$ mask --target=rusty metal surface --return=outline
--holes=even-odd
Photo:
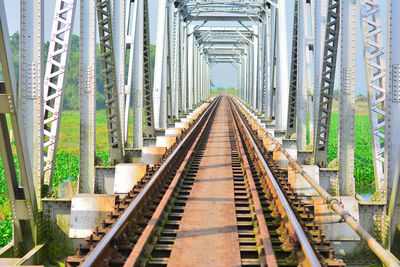
[[[241,264],[234,199],[233,184],[233,176],[231,162],[227,117],[228,117],[229,107],[227,98],[223,98],[217,110],[215,119],[213,123],[207,145],[205,154],[202,160],[186,205],[179,228],[176,240],[173,246],[168,266],[240,266]]]
[[[265,260],[269,267],[277,267],[278,265],[277,260],[274,253],[271,238],[267,224],[265,219],[263,210],[260,199],[258,194],[256,185],[252,174],[250,165],[244,150],[244,147],[241,140],[239,131],[237,127],[236,122],[234,120],[233,128],[236,138],[240,155],[242,159],[243,165],[249,185],[253,201],[260,232],[261,238],[263,244],[265,256]]]
[[[209,115],[196,139],[189,150],[184,160],[181,164],[174,177],[172,181],[153,215],[133,249],[129,256],[124,265],[126,267],[130,266],[134,266],[138,261],[140,256],[153,232],[160,220],[163,214],[164,210],[168,203],[175,190],[187,164],[192,156],[193,152],[199,141],[210,119],[212,112]]]

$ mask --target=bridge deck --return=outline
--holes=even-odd
[[[168,266],[213,266],[240,266],[241,264],[235,208],[233,178],[228,126],[229,107],[227,98],[223,98],[217,110],[207,142],[205,153],[200,163],[200,166],[198,171],[184,211],[175,242],[173,246]]]

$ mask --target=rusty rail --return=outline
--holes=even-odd
[[[265,169],[272,184],[280,200],[289,220],[293,227],[297,236],[303,252],[311,266],[321,266],[321,265],[307,237],[302,227],[298,221],[290,205],[286,199],[284,194],[281,189],[264,159],[264,158],[256,144],[251,134],[243,120],[240,115],[235,105],[231,102],[235,112],[240,120],[245,129],[250,141],[262,163],[264,168]]]
[[[179,153],[181,148],[190,140],[191,135],[194,134],[197,127],[203,124],[205,119],[215,107],[218,103],[220,99],[216,99],[208,108],[203,114],[196,124],[191,130],[179,144],[169,157],[168,157],[150,180],[143,189],[131,203],[125,211],[112,226],[111,228],[104,236],[96,246],[91,252],[82,264],[83,267],[96,266],[100,265],[100,262],[106,252],[107,248],[111,245],[113,239],[121,233],[131,219],[143,200],[147,197],[148,193],[157,180],[162,174],[164,169],[168,167],[169,164],[175,156]]]
[[[327,192],[317,183],[314,180],[308,173],[304,171],[300,164],[297,163],[281,145],[278,141],[273,138],[271,134],[266,131],[267,137],[271,139],[275,146],[277,150],[283,153],[289,161],[291,165],[295,167],[296,171],[300,173],[307,181],[324,199],[335,212],[354,230],[375,254],[386,266],[395,267],[399,266],[399,260],[395,258],[392,254],[381,246],[359,223],[354,219],[350,213],[342,208],[338,199],[332,196]],[[245,126],[245,128],[250,137],[250,139],[255,147],[257,152],[259,155],[269,175],[272,174],[267,165],[262,155],[257,147],[255,142],[242,118],[239,116],[242,122]],[[233,105],[237,114],[239,114],[235,105]],[[273,184],[279,187],[275,180]],[[285,198],[284,201],[288,204]],[[308,254],[303,250],[306,255]]]
[[[208,116],[203,124],[199,134],[197,136],[185,158],[175,175],[172,181],[153,215],[149,223],[146,227],[141,236],[135,245],[132,251],[126,261],[124,265],[125,267],[132,266],[136,265],[148,241],[161,218],[162,214],[170,199],[173,194],[174,190],[177,186],[180,178],[189,160],[192,156],[194,151],[210,120],[214,111],[215,111],[216,105],[210,107],[211,112],[209,112]]]
[[[234,118],[233,113],[233,109],[231,108],[233,120],[232,119],[233,126],[233,130],[235,134],[238,146],[239,153],[242,158],[247,179],[248,179],[251,193],[254,202],[257,221],[258,221],[261,237],[264,249],[265,257],[266,262],[269,267],[277,267],[278,265],[276,257],[274,253],[273,247],[267,224],[264,216],[262,208],[261,203],[257,190],[255,182],[252,174],[248,160],[244,150],[243,144],[241,140],[236,120]]]

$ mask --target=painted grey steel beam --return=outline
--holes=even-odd
[[[37,223],[38,209],[29,156],[26,141],[20,130],[24,127],[23,122],[18,120],[16,102],[17,89],[16,80],[12,58],[5,8],[3,0],[0,0],[0,60],[2,67],[4,82],[0,84],[0,94],[2,110],[0,113],[0,154],[2,159],[5,178],[7,186],[8,198],[10,202],[13,222],[13,257],[21,257],[36,245],[38,241],[38,230]],[[7,118],[7,114],[9,115],[12,127],[15,147],[19,165],[19,177],[14,162],[12,147],[12,140],[10,140]]]
[[[194,83],[193,79],[194,67],[194,39],[193,35],[192,35],[188,37],[187,41],[187,45],[188,65],[187,71],[188,75],[188,106],[189,110],[192,110],[194,106],[193,99],[193,95]],[[193,25],[189,25],[189,32],[192,32],[194,27]]]
[[[125,39],[126,32],[125,31],[125,0],[113,0],[112,5],[112,11],[113,33],[114,55],[115,63],[116,83],[118,95],[119,107],[119,111],[120,121],[124,122],[125,110],[125,52],[126,48]],[[119,124],[121,128],[121,133],[123,140],[125,140],[124,133],[125,135],[124,127],[124,123]]]
[[[253,94],[253,98],[252,102],[254,109],[258,110],[257,100],[258,94],[257,95],[258,89],[258,83],[259,75],[258,77],[259,60],[258,62],[259,56],[259,38],[254,36],[253,41],[253,74],[253,89],[252,87]],[[254,25],[252,29],[254,33],[258,31],[258,27],[259,26],[255,25]]]
[[[399,179],[400,175],[399,171],[400,161],[400,126],[399,128],[400,117],[400,52],[399,48],[400,44],[400,1],[391,0],[387,2],[388,18],[387,39],[386,39],[389,57],[388,64],[388,94],[386,97],[385,134],[385,174],[388,183],[387,194],[390,198],[389,203],[388,214],[390,218],[390,225],[389,246],[391,247],[396,244],[393,238],[396,229],[400,223],[400,184]]]
[[[179,103],[180,79],[179,75],[180,73],[179,59],[180,49],[180,13],[177,7],[173,8],[172,25],[172,43],[171,47],[172,51],[172,59],[171,57],[172,65],[171,63],[172,69],[172,84],[171,88],[172,92],[172,116],[178,119],[179,115]]]
[[[110,161],[111,165],[115,165],[123,161],[124,151],[122,135],[120,126],[121,124],[119,113],[120,109],[119,108],[118,93],[116,85],[115,63],[114,59],[112,27],[111,14],[111,5],[110,0],[96,0],[97,6],[97,14],[99,33],[101,57],[102,61],[102,72],[104,83],[104,93],[106,105],[106,111],[108,134],[108,139],[110,150]]]
[[[149,13],[148,0],[144,0],[144,4],[143,33],[143,69],[143,105],[145,125],[144,134],[145,137],[155,137],[154,115],[153,106],[153,94],[151,62],[151,55],[150,32]]]
[[[272,29],[275,29],[272,26],[272,14],[271,9],[267,8],[266,12],[265,23],[266,23],[265,30],[265,60],[264,58],[265,66],[265,82],[264,80],[265,86],[265,91],[263,100],[264,104],[264,114],[266,119],[270,118],[271,115],[270,110],[271,110],[270,103],[272,87],[272,81],[271,83],[272,77],[272,64],[273,60],[271,59],[272,55],[272,47],[274,46],[274,42],[272,38]]]
[[[321,74],[320,90],[320,96],[318,112],[313,151],[315,164],[324,167],[327,165],[327,156],[329,137],[333,94],[338,46],[340,19],[340,0],[329,0],[328,5],[328,11],[326,29],[324,51],[324,57]]]
[[[203,15],[193,16],[191,15],[186,18],[189,21],[258,21],[258,16],[237,15],[224,15],[220,14],[221,15],[212,15],[206,16],[208,15]]]
[[[276,94],[275,115],[276,129],[281,130],[286,130],[287,124],[286,119],[287,121],[288,99],[289,84],[288,71],[287,42],[286,14],[286,0],[278,0],[278,25],[277,30],[278,28],[277,37],[278,35],[277,50],[277,74]]]
[[[65,84],[70,47],[76,2],[75,0],[56,0],[55,9],[53,21],[52,32],[50,39],[48,55],[44,79],[43,102],[43,112],[44,135],[43,139],[44,161],[44,183],[51,192],[52,188],[52,183],[56,158],[59,133],[59,129],[62,111]]]
[[[182,112],[186,114],[187,108],[187,87],[188,89],[187,80],[187,31],[186,22],[182,22],[181,25],[181,38],[182,42],[181,57],[182,61],[181,68],[180,70],[182,75],[181,84],[181,89],[182,97],[181,95],[182,101]]]
[[[325,35],[327,19],[327,0],[320,0],[318,1],[314,1],[314,19],[315,21],[313,31],[314,29],[314,82],[313,105],[313,109],[314,120],[313,125],[314,129],[313,131],[314,135],[312,140],[315,140],[316,136],[315,136],[318,117],[320,99],[321,85],[322,66],[324,54],[324,49]]]
[[[244,27],[240,26],[241,27],[233,26],[204,26],[197,30],[199,33],[205,32],[203,33],[211,31],[214,32],[230,33],[228,32],[235,33],[240,32],[244,33],[248,33],[248,30],[242,28]]]
[[[144,76],[144,64],[145,66],[144,57],[144,25],[145,7],[144,0],[138,0],[137,5],[136,18],[135,27],[136,25],[134,40],[134,47],[133,51],[134,55],[133,96],[133,148],[142,148],[143,144],[143,98]]]
[[[340,23],[340,38],[341,42],[340,67],[340,75],[339,102],[339,135],[338,146],[339,168],[338,176],[339,180],[339,196],[355,196],[354,161],[354,151],[355,95],[356,65],[356,0],[341,0]]]
[[[32,168],[32,176],[36,193],[38,208],[41,209],[41,195],[43,171],[43,107],[42,103],[43,89],[43,16],[43,1],[21,0],[20,19],[21,23],[20,32],[20,41],[19,58],[20,58],[19,71],[18,117],[24,127],[21,128],[21,137],[25,139],[27,144],[26,150],[29,155],[30,165]]]
[[[158,11],[157,34],[156,48],[155,63],[155,68],[153,90],[154,112],[154,120],[155,128],[160,129],[165,129],[167,121],[167,105],[166,101],[167,89],[167,72],[166,74],[167,49],[165,44],[166,42],[166,25],[167,21],[166,6],[167,2],[168,1],[164,0],[159,1]]]
[[[387,181],[384,172],[384,166],[385,126],[385,110],[387,78],[386,63],[384,52],[384,48],[382,26],[380,12],[379,0],[361,0],[359,3],[360,17],[361,21],[364,49],[365,66],[369,100],[369,107],[370,129],[371,130],[375,180],[375,193],[372,199],[378,201],[387,201]]]
[[[136,25],[137,1],[133,2],[130,0],[126,0],[126,17],[125,15],[126,23],[125,27],[126,35],[125,39],[126,45],[126,54],[129,49],[128,67],[127,78],[126,77],[127,82],[125,86],[125,99],[124,122],[124,142],[127,142],[127,140],[129,129],[129,123],[131,103],[133,83],[134,67],[134,52],[133,54],[134,46],[134,40]]]
[[[286,138],[290,138],[296,132],[297,104],[298,75],[298,48],[299,18],[298,13],[299,15],[299,0],[295,0],[294,5],[294,18],[293,23],[292,44],[291,67],[290,74],[289,95],[288,112],[287,125]]]
[[[94,193],[95,189],[95,165],[96,143],[96,68],[96,4],[95,0],[81,0],[80,3],[80,60],[79,83],[80,90],[79,107],[80,116],[79,153],[79,176],[78,193]]]
[[[306,45],[307,30],[309,26],[308,13],[308,9],[307,5],[306,0],[299,0],[299,11],[298,48],[298,52],[297,77],[296,110],[296,117],[297,121],[296,126],[296,133],[297,149],[298,151],[305,150],[307,143],[307,93],[308,89],[306,63],[306,57],[307,43]]]

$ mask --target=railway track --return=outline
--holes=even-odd
[[[197,266],[201,265],[220,266],[297,266],[301,264],[315,266],[345,266],[343,262],[335,258],[333,250],[320,227],[315,223],[312,206],[297,196],[290,186],[286,169],[281,169],[272,158],[271,152],[266,149],[240,111],[239,106],[226,95],[215,99],[204,113],[179,140],[155,166],[151,168],[141,181],[126,198],[120,200],[111,214],[78,249],[77,254],[66,259],[66,266]]]

